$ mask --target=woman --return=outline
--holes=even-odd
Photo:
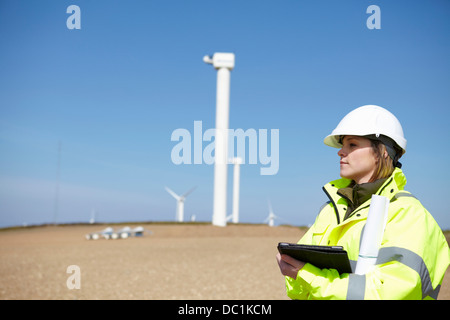
[[[320,269],[308,263],[296,260],[289,256],[277,254],[277,259],[281,272],[285,276],[287,295],[293,299],[436,299],[446,270],[450,262],[450,251],[446,240],[441,230],[431,215],[412,194],[404,190],[406,180],[398,160],[405,153],[406,143],[400,123],[392,113],[378,106],[369,105],[357,108],[344,117],[334,131],[324,139],[325,144],[339,149],[341,179],[326,184],[323,188],[329,200],[321,209],[313,225],[298,243],[302,244],[343,246],[347,252],[354,271],[358,257],[361,236],[366,222],[372,194],[386,196],[390,201],[387,222],[375,267],[364,275],[350,274],[339,274],[335,269]]]

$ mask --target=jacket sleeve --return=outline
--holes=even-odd
[[[450,261],[448,244],[439,227],[432,217],[420,204],[409,201],[409,203],[395,206],[390,214],[375,268],[365,275],[347,274],[338,274],[336,270],[330,269],[320,269],[308,263],[299,271],[296,280],[286,277],[286,283],[287,295],[293,299],[391,299],[399,300],[410,299],[436,298],[444,275]],[[313,227],[299,242],[307,243],[314,233]]]
[[[344,274],[340,275],[335,269],[320,269],[307,262],[299,272],[295,280],[289,277],[285,277],[287,296],[296,300],[319,299],[345,299],[348,283],[349,274]],[[305,244],[317,244],[328,226],[327,219],[322,219],[320,213],[315,222],[298,243]]]
[[[347,292],[349,274],[344,274],[340,275],[335,269],[320,269],[308,263],[298,272],[297,278],[295,280],[286,276],[286,288],[288,297],[298,300],[315,299],[346,299],[346,290]]]
[[[390,205],[393,209],[386,227],[374,270],[366,275],[364,299],[436,299],[444,276],[450,260],[448,244],[439,226],[431,215],[417,199],[410,197],[397,200]]]

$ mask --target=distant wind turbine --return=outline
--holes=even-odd
[[[92,209],[91,213],[91,217],[89,221],[90,224],[94,224],[96,220],[96,210],[94,209]]]
[[[239,199],[240,177],[240,166],[243,162],[242,158],[238,157],[237,157],[230,159],[230,163],[234,164],[233,181],[233,195],[232,214],[227,216],[226,219],[227,222],[231,220],[234,224],[239,222]]]
[[[272,208],[270,201],[268,201],[269,209],[269,213],[268,217],[264,220],[264,223],[268,223],[269,226],[272,227],[274,226],[274,221],[275,219],[279,219],[279,217],[274,214]]]
[[[191,188],[191,189],[182,195],[178,195],[168,187],[165,187],[166,191],[170,194],[177,200],[176,219],[177,222],[183,222],[184,218],[184,202],[186,198],[190,193],[194,191],[196,187]]]
[[[239,221],[239,199],[240,177],[240,166],[243,162],[242,158],[238,157],[234,158],[233,157],[232,163],[234,164],[233,183],[233,197],[232,218],[232,222],[234,223],[238,223]]]

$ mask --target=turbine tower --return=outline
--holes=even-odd
[[[233,53],[215,53],[212,57],[208,56],[204,56],[203,61],[208,64],[212,64],[217,71],[216,112],[215,150],[214,183],[214,188],[213,211],[212,224],[216,226],[226,226],[227,178],[228,152],[228,137],[229,115],[230,78],[230,72],[234,67],[235,61],[235,57]]]
[[[182,195],[178,195],[170,189],[167,187],[165,187],[166,191],[170,194],[177,200],[176,219],[177,222],[183,222],[184,220],[184,203],[185,199],[196,187],[191,188],[191,189]]]
[[[242,158],[238,157],[234,158],[233,159],[234,168],[233,177],[233,197],[232,218],[232,222],[234,223],[238,223],[239,221],[239,205],[240,173],[240,165],[243,163]]]

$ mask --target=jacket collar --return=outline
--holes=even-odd
[[[388,177],[381,187],[378,190],[376,194],[382,195],[391,198],[390,194],[398,192],[399,190],[403,190],[406,183],[406,178],[401,169],[396,167],[390,177]],[[331,181],[324,186],[329,192],[331,191],[330,195],[334,195],[340,197],[337,193],[337,189],[348,187],[352,183],[351,179],[342,178],[335,180]],[[395,187],[394,192],[390,192],[390,190],[385,190],[389,184],[391,186],[392,183],[392,187]]]
[[[349,187],[338,189],[337,194],[343,197],[347,200],[348,207],[345,214],[344,220],[351,216],[353,211],[368,200],[377,192],[387,179],[388,178],[384,178],[375,181],[361,184],[350,184]]]
[[[406,178],[401,169],[396,167],[392,174],[386,180],[376,192],[377,195],[386,196],[390,201],[398,191],[403,190],[406,183]],[[340,179],[334,180],[324,185],[323,189],[329,198],[332,203],[336,213],[338,224],[339,224],[341,219],[339,211],[343,211],[337,208],[347,203],[342,198],[337,192],[341,188],[347,187],[352,183],[351,179],[342,178]],[[355,211],[356,212],[361,208],[370,205],[370,197],[366,202],[360,205]]]

